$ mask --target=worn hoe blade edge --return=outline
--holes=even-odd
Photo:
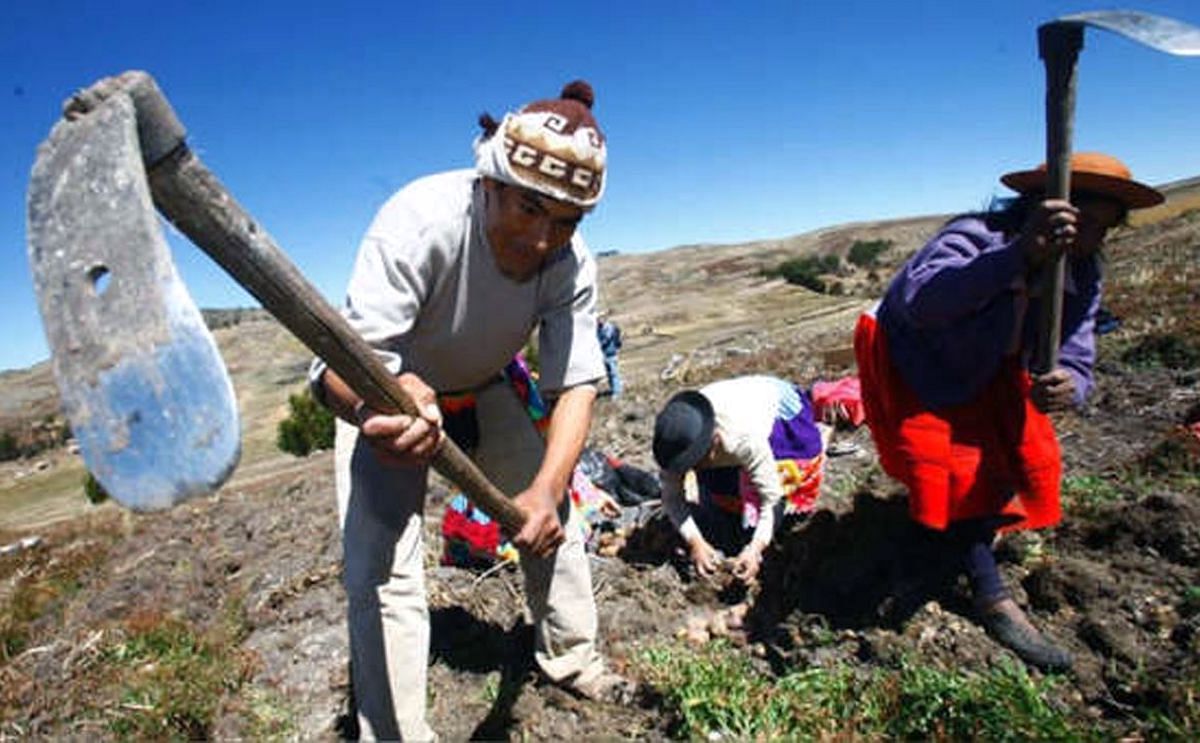
[[[1115,33],[1142,44],[1166,53],[1184,56],[1200,56],[1200,28],[1170,18],[1134,11],[1117,11],[1084,12],[1060,17],[1053,22],[1060,23],[1088,25]]]
[[[38,151],[28,193],[28,251],[56,381],[66,414],[90,472],[116,501],[136,510],[162,509],[188,497],[213,491],[229,477],[240,455],[240,433],[233,389],[211,334],[176,272],[151,202],[138,142],[134,107],[128,96],[121,93],[78,121],[60,121]]]

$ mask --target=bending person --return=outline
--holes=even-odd
[[[950,220],[898,273],[875,311],[860,318],[854,340],[867,416],[883,469],[908,487],[910,517],[936,533],[950,561],[970,577],[977,614],[987,631],[1027,662],[1049,671],[1069,667],[1070,655],[1044,638],[1009,594],[997,570],[992,547],[997,530],[1047,528],[1060,522],[1060,451],[1049,413],[1081,404],[1091,388],[1095,351],[1094,328],[1101,292],[1099,252],[1107,231],[1123,222],[1128,210],[1161,203],[1162,194],[1131,179],[1127,166],[1107,154],[1077,153],[1072,160],[1072,200],[1045,200],[1046,167],[1007,174],[1000,180],[1020,194],[989,212],[963,215]],[[1037,278],[1061,250],[1066,252],[1060,363],[1048,373],[1032,376],[1028,370],[1045,295]]]
[[[824,447],[807,394],[787,381],[767,376],[747,376],[712,383],[698,390],[686,390],[673,396],[657,417],[652,451],[661,469],[662,497],[667,514],[687,546],[697,573],[709,577],[719,568],[723,554],[732,558],[733,575],[744,582],[751,582],[759,572],[764,551],[785,515],[810,512],[815,506],[823,473]],[[695,492],[689,497],[685,492],[685,476],[695,470]]]

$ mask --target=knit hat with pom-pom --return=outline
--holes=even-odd
[[[484,132],[475,140],[476,169],[482,175],[504,182],[534,190],[556,199],[589,209],[598,202],[604,190],[606,157],[606,142],[591,111],[594,100],[593,90],[586,81],[578,80],[565,85],[558,99],[539,100],[528,104],[515,113],[506,114],[500,123],[485,113],[479,120]]]

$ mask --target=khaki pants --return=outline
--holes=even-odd
[[[363,738],[424,740],[436,737],[426,722],[426,681],[430,634],[423,565],[422,523],[428,470],[388,468],[378,462],[365,442],[358,442],[357,429],[338,420],[336,443],[336,485],[343,540],[353,686]],[[551,680],[569,685],[590,682],[605,671],[595,646],[597,622],[588,561],[579,524],[567,523],[567,540],[552,557],[541,559],[522,553],[527,617],[536,626],[536,663]],[[476,394],[480,441],[474,460],[500,489],[512,496],[530,484],[541,462],[544,444],[511,387],[498,383]],[[559,517],[566,520],[571,512],[565,498]]]

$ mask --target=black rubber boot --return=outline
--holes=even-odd
[[[994,609],[980,612],[980,621],[982,625],[992,637],[1018,655],[1023,661],[1045,672],[1063,672],[1069,670],[1072,664],[1072,658],[1069,652],[1051,643],[1035,630],[1017,621],[1004,611]]]

